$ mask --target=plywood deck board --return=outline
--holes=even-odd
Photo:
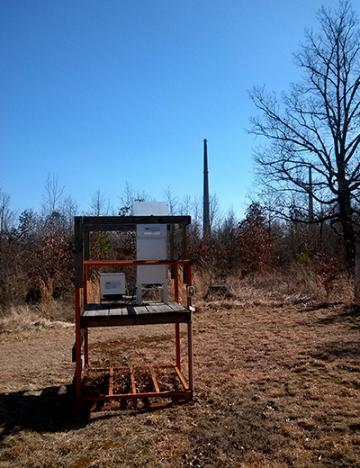
[[[157,313],[165,313],[172,312],[172,309],[166,304],[161,304],[157,305],[150,305],[146,306],[147,309],[150,314]]]
[[[127,313],[126,307],[122,306],[117,306],[119,307],[113,307],[109,308],[109,316],[119,316],[123,315]]]
[[[171,309],[175,311],[181,311],[188,310],[185,307],[178,303],[174,301],[170,302],[168,304]]]
[[[135,306],[137,315],[146,314],[148,314],[149,313],[146,307],[147,306]]]

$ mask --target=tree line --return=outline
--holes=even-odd
[[[211,237],[202,238],[200,202],[188,195],[179,203],[168,189],[164,195],[168,201],[172,214],[190,214],[193,220],[189,230],[188,256],[194,260],[196,274],[206,274],[210,283],[226,283],[228,277],[246,278],[267,273],[275,275],[296,265],[322,275],[334,271],[340,273],[346,270],[342,240],[332,228],[329,220],[324,220],[321,224],[311,225],[292,220],[285,220],[276,216],[263,198],[251,202],[243,218],[239,220],[232,210],[223,216],[216,198],[212,196],[211,217],[212,224]],[[25,210],[16,217],[10,208],[10,196],[0,191],[0,217],[2,221],[0,233],[0,304],[44,303],[58,299],[72,301],[73,287],[73,253],[74,247],[73,216],[79,214],[76,204],[63,196],[47,197],[40,211]],[[95,259],[118,259],[135,258],[135,238],[133,233],[104,233],[91,234],[91,257]],[[109,204],[98,190],[92,197],[87,215],[107,215]],[[116,214],[131,214],[131,203],[140,196],[127,186],[120,200],[126,203],[118,207]],[[141,199],[150,199],[145,194],[141,194]]]
[[[262,87],[255,87],[250,95],[258,114],[252,120],[250,132],[259,137],[262,144],[256,155],[259,194],[249,206],[243,219],[237,219],[233,212],[222,216],[217,198],[213,195],[211,203],[212,234],[203,240],[201,234],[201,202],[189,195],[179,202],[168,189],[165,193],[172,214],[192,214],[193,222],[190,230],[189,255],[194,260],[199,272],[211,272],[211,281],[225,281],[230,274],[242,277],[279,269],[283,270],[294,264],[301,265],[322,275],[354,274],[355,247],[359,240],[360,192],[360,35],[359,20],[349,1],[340,1],[335,9],[321,8],[318,15],[319,27],[318,32],[306,31],[304,43],[295,57],[302,78],[279,98]],[[11,209],[9,195],[0,190],[0,303],[4,304],[14,301],[42,301],[65,296],[71,291],[72,277],[73,217],[79,210],[70,196],[66,198],[56,176],[49,176],[46,183],[41,211],[27,210],[16,216]],[[134,254],[134,238],[127,236],[97,233],[92,239],[92,257],[119,258]],[[93,194],[87,214],[97,215],[116,214],[129,215],[134,199],[147,199],[146,194],[136,193],[127,185],[120,199],[119,205],[114,211],[99,190]]]

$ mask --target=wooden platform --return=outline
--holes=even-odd
[[[90,303],[86,305],[84,310],[80,317],[81,327],[88,327],[121,326],[136,325],[158,324],[181,323],[189,323],[191,320],[191,311],[176,302],[160,303],[162,302],[149,302],[141,305],[118,304],[110,303]]]

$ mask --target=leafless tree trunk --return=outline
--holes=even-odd
[[[50,215],[57,211],[60,212],[64,194],[64,186],[59,185],[59,180],[58,175],[49,173],[45,185],[45,189],[43,195],[43,206],[42,204],[43,214],[46,216]]]
[[[170,215],[174,215],[177,213],[178,207],[178,202],[175,196],[171,190],[171,188],[169,185],[164,192],[164,195],[168,204],[170,212]]]
[[[359,23],[348,1],[340,3],[336,11],[322,8],[319,13],[319,19],[321,30],[318,35],[308,31],[304,45],[295,58],[304,78],[301,83],[292,85],[290,90],[280,103],[275,96],[265,93],[264,89],[256,88],[250,94],[255,105],[261,112],[261,117],[252,120],[252,132],[267,139],[271,145],[256,155],[264,183],[283,194],[282,203],[277,208],[278,212],[286,217],[309,222],[306,201],[311,193],[314,204],[314,223],[330,219],[334,226],[341,226],[346,265],[349,269],[353,268],[355,243],[355,226],[354,217],[359,199],[360,175],[359,147],[360,141],[360,43]],[[310,168],[313,176],[311,191],[307,180]],[[289,213],[290,200],[296,201]],[[316,214],[315,206],[319,207]]]
[[[13,211],[11,210],[10,205],[10,197],[7,193],[3,192],[0,188],[0,233],[8,231],[12,225],[14,220],[15,215]]]
[[[93,194],[91,200],[90,209],[90,213],[95,216],[108,215],[110,210],[110,204],[109,200],[105,199],[99,188]]]

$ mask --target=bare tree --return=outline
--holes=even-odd
[[[43,195],[43,200],[42,209],[45,216],[50,215],[56,212],[60,212],[63,201],[64,193],[64,186],[60,186],[58,175],[48,173],[47,178]]]
[[[190,215],[188,214],[192,213],[192,200],[190,195],[188,194],[186,194],[183,198],[181,202],[178,204],[178,208],[177,212],[181,215]]]
[[[212,193],[210,197],[210,217],[211,229],[215,229],[218,228],[221,222],[221,215],[220,204],[217,196],[216,193]]]
[[[307,32],[304,45],[295,56],[297,64],[302,72],[303,78],[301,82],[293,85],[280,101],[272,94],[267,94],[262,88],[254,88],[251,97],[261,116],[252,120],[252,132],[267,139],[271,145],[258,153],[257,158],[263,180],[267,185],[283,194],[282,203],[278,207],[278,212],[286,216],[308,222],[307,201],[311,193],[314,204],[314,221],[330,220],[333,225],[341,228],[347,268],[352,268],[354,258],[355,230],[354,219],[359,198],[360,176],[359,146],[360,142],[360,35],[359,22],[348,1],[342,1],[336,10],[322,8],[318,14],[320,33]],[[309,167],[312,173],[312,184],[308,181]]]
[[[169,185],[164,191],[164,195],[168,204],[170,213],[170,215],[174,215],[177,213],[178,209],[178,203],[177,199],[171,190],[171,188]]]
[[[145,192],[139,193],[141,192],[135,192],[128,182],[126,182],[124,190],[120,197],[120,201],[121,205],[118,211],[120,215],[132,215],[133,203],[136,201],[149,201],[149,196]]]
[[[79,210],[78,204],[77,203],[71,196],[67,196],[63,201],[62,209],[62,213],[64,218],[65,226],[69,234],[73,232],[74,218],[77,214]]]
[[[11,210],[10,205],[10,196],[5,192],[3,192],[0,188],[0,233],[8,231],[11,227],[13,223],[15,215],[13,211]]]
[[[90,209],[91,214],[96,216],[107,215],[109,214],[110,208],[110,203],[108,199],[107,200],[98,188],[93,194],[91,198]]]

